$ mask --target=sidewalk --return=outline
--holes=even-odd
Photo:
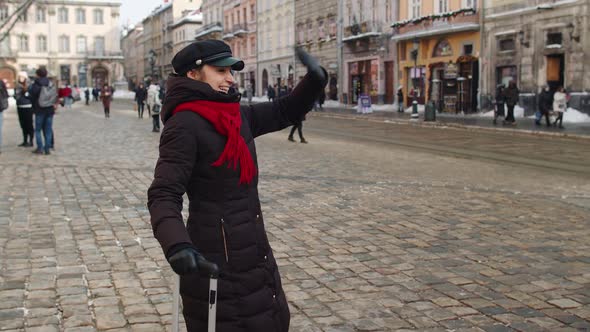
[[[544,124],[540,126],[535,125],[533,118],[516,118],[516,126],[502,125],[500,119],[498,125],[492,124],[492,117],[486,116],[480,113],[465,115],[459,115],[447,113],[436,113],[436,122],[424,122],[424,113],[421,111],[418,119],[411,119],[411,112],[400,113],[396,111],[390,111],[378,110],[368,114],[360,114],[356,112],[356,107],[351,106],[349,107],[324,107],[322,111],[318,111],[312,112],[313,115],[329,117],[333,116],[387,122],[391,122],[403,124],[411,124],[427,126],[439,126],[469,129],[480,129],[498,131],[505,131],[524,134],[528,134],[571,137],[590,139],[590,122],[580,123],[563,123],[564,129],[560,129],[555,127],[546,127]],[[246,103],[243,99],[242,103]]]
[[[548,135],[579,137],[590,138],[590,123],[564,123],[564,128],[560,129],[555,127],[546,127],[544,124],[540,126],[535,125],[534,119],[528,118],[517,118],[517,123],[515,126],[507,125],[502,125],[500,120],[498,125],[493,125],[491,117],[487,117],[480,114],[466,115],[459,115],[443,113],[437,113],[435,122],[424,122],[424,113],[420,113],[418,120],[413,120],[410,113],[400,113],[396,111],[377,111],[367,114],[358,114],[355,109],[341,108],[323,108],[325,110],[313,113],[322,116],[343,116],[357,118],[362,118],[387,122],[408,123],[413,123],[421,125],[436,126],[448,126],[473,129],[478,128],[490,130],[505,131],[510,131],[522,133]]]

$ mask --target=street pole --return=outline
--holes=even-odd
[[[342,55],[343,49],[342,45],[343,33],[343,6],[344,0],[338,0],[338,6],[337,29],[337,47],[338,77],[338,100],[342,102],[347,102],[342,99],[344,89],[343,84],[344,80],[343,75],[343,53]]]

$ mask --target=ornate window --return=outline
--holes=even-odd
[[[69,20],[68,15],[68,9],[63,7],[58,9],[58,23],[68,23]]]
[[[447,40],[443,39],[438,42],[435,48],[433,53],[433,57],[436,57],[451,56],[453,53],[451,46]]]
[[[69,36],[65,36],[65,35],[59,37],[59,51],[69,53],[70,51],[70,41]]]
[[[37,38],[37,46],[36,48],[37,52],[46,52],[47,50],[47,37],[44,35],[38,35]]]
[[[324,24],[324,19],[320,19],[319,21],[318,19],[318,38],[320,39],[324,39],[326,36]]]
[[[4,5],[1,5],[0,8],[0,20],[5,20],[7,19],[9,15],[9,11],[8,6]]]
[[[100,9],[96,9],[93,11],[94,19],[94,24],[98,24],[99,25],[104,24],[103,19],[103,11]]]
[[[24,34],[19,36],[19,50],[24,52],[28,52],[29,50],[29,39],[27,35]]]
[[[76,10],[76,23],[79,24],[85,24],[86,22],[85,9],[79,8],[77,9]]]
[[[37,7],[36,10],[36,22],[39,23],[45,23],[46,21],[46,9],[42,7]]]

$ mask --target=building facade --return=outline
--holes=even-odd
[[[171,27],[173,36],[173,54],[175,54],[182,49],[191,43],[195,41],[196,36],[196,32],[203,24],[203,16],[198,9],[188,13],[180,19],[174,22]]]
[[[258,95],[264,95],[269,85],[285,86],[289,87],[295,85],[294,56],[294,8],[295,0],[289,0],[273,1],[263,0],[257,2],[258,21],[257,19],[258,59],[257,87],[256,90]]]
[[[521,90],[520,103],[528,114],[535,113],[537,96],[544,85],[549,85],[553,90],[562,85],[571,95],[570,106],[590,114],[590,44],[590,2],[582,0],[561,0],[540,2],[533,0],[507,0],[505,1],[488,1],[485,9],[484,22],[485,34],[483,50],[484,58],[483,75],[484,73],[483,92],[489,101],[492,97],[497,84],[504,84],[513,79]]]
[[[257,51],[256,39],[257,31],[257,19],[256,0],[223,0],[223,33],[222,38],[226,43],[230,45],[233,54],[245,62],[245,68],[241,72],[237,73],[235,78],[240,90],[250,85],[256,94]]]
[[[342,40],[343,48],[343,79],[342,100],[347,103],[356,104],[361,96],[365,95],[370,97],[373,103],[393,103],[395,96],[394,82],[395,72],[395,43],[391,40],[392,32],[390,26],[396,16],[395,10],[397,7],[394,0],[345,0],[343,11],[343,36]]]
[[[21,13],[19,20],[0,43],[0,77],[7,79],[12,86],[17,71],[25,71],[34,76],[35,69],[41,66],[46,66],[51,76],[59,79],[61,84],[75,84],[82,87],[89,86],[100,86],[104,83],[112,84],[123,79],[123,59],[120,42],[119,19],[119,9],[121,5],[120,1],[64,0],[57,1],[48,0],[41,2],[36,2]],[[1,15],[13,13],[24,1],[4,1],[0,6]]]
[[[217,39],[221,39],[223,32],[223,0],[202,0],[201,10],[203,17],[203,26],[196,30],[196,40]]]
[[[144,74],[144,66],[143,59],[144,49],[142,41],[143,31],[143,26],[139,25],[138,26],[130,27],[126,30],[121,40],[121,46],[124,57],[125,78],[127,79],[128,87],[131,90],[135,89],[136,85],[143,80]]]
[[[438,0],[432,1],[400,0],[399,19],[392,26],[394,33],[393,40],[397,41],[400,78],[400,82],[407,106],[411,105],[415,97],[420,105],[432,100],[440,112],[469,113],[478,111],[480,39],[480,5],[477,0]]]
[[[338,4],[338,0],[325,0],[321,1],[307,0],[297,0],[295,3],[295,42],[297,46],[302,47],[308,52],[316,56],[321,65],[328,71],[329,81],[326,92],[327,99],[338,100],[338,78],[339,73],[337,32]],[[295,63],[295,75],[297,80],[300,80],[305,74],[307,70],[302,64],[297,61]]]

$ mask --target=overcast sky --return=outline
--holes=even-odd
[[[121,0],[122,5],[121,6],[120,24],[123,26],[127,25],[127,23],[133,24],[137,24],[151,12],[155,8],[160,4],[164,3],[164,0]]]

